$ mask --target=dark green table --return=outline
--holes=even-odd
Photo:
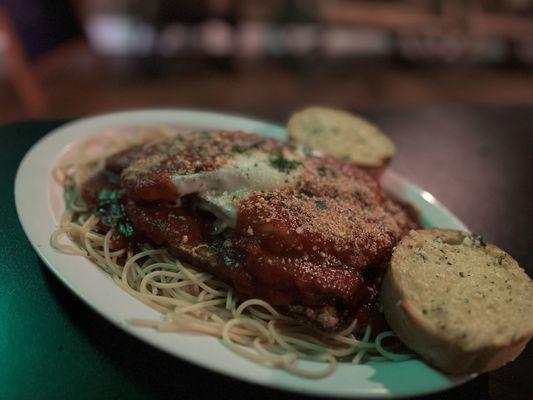
[[[43,135],[60,125],[62,121],[32,121],[0,127],[4,150],[0,160],[0,176],[1,194],[0,266],[3,272],[0,289],[0,399],[66,399],[151,398],[212,399],[269,398],[294,399],[303,397],[247,384],[210,372],[169,356],[142,343],[119,330],[91,310],[51,275],[33,251],[19,224],[14,205],[13,186],[16,170],[24,154]],[[510,252],[532,276],[533,212],[532,206],[533,108],[440,107],[419,109],[391,110],[366,114],[391,134],[399,149],[392,167],[431,192],[461,218],[469,227]],[[533,369],[532,348],[531,344],[517,361],[495,372],[483,375],[459,388],[429,397],[434,399],[491,398],[520,399],[533,398],[532,374]],[[281,122],[287,115],[279,115]]]

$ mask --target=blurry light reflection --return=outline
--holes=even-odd
[[[111,15],[94,15],[89,18],[86,24],[86,30],[88,38],[91,44],[96,51],[102,54],[124,56],[129,55],[146,56],[152,51],[155,39],[155,33],[154,28],[150,25],[127,16]]]
[[[426,191],[422,191],[422,197],[428,202],[432,204],[435,204],[436,202],[436,200],[434,196],[430,193]]]

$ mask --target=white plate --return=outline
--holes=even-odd
[[[69,288],[95,310],[121,329],[164,351],[209,369],[250,382],[296,392],[326,396],[359,397],[385,397],[408,396],[434,392],[450,388],[472,378],[468,376],[452,378],[442,374],[416,359],[403,362],[383,362],[360,365],[342,363],[330,377],[320,380],[310,380],[297,377],[283,371],[260,366],[240,357],[225,347],[215,338],[190,334],[160,333],[154,330],[130,326],[125,321],[132,317],[143,318],[159,318],[158,313],[121,290],[104,272],[85,259],[56,252],[50,245],[50,235],[57,225],[64,206],[61,187],[51,178],[52,167],[71,144],[109,128],[132,125],[172,124],[187,129],[228,129],[249,131],[284,140],[286,134],[282,127],[251,119],[214,113],[178,110],[149,110],[117,113],[77,120],[57,128],[33,146],[20,165],[16,178],[15,191],[17,211],[23,227],[34,248],[53,273]],[[420,209],[424,225],[453,228],[467,230],[466,226],[431,195],[388,170],[384,175],[382,183],[386,190],[400,198],[410,202]],[[311,368],[317,365],[310,361],[304,363]]]

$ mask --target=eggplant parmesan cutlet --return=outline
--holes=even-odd
[[[229,131],[188,132],[141,146],[136,145],[107,158],[103,169],[82,184],[81,194],[89,209],[100,218],[99,229],[103,232],[113,229],[111,247],[117,249],[127,246],[134,248],[146,243],[165,247],[173,254],[231,284],[240,299],[259,298],[283,311],[304,319],[328,331],[338,330],[355,316],[364,325],[374,309],[381,278],[395,246],[403,235],[418,224],[413,216],[384,193],[377,181],[352,164],[330,157],[322,157],[255,134]]]

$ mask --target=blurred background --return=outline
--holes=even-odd
[[[533,104],[533,0],[316,0],[152,0],[0,0],[0,123],[30,118],[69,118],[121,109],[148,107],[179,107],[213,109],[278,119],[305,105],[320,104],[352,109],[373,109],[438,104]]]

